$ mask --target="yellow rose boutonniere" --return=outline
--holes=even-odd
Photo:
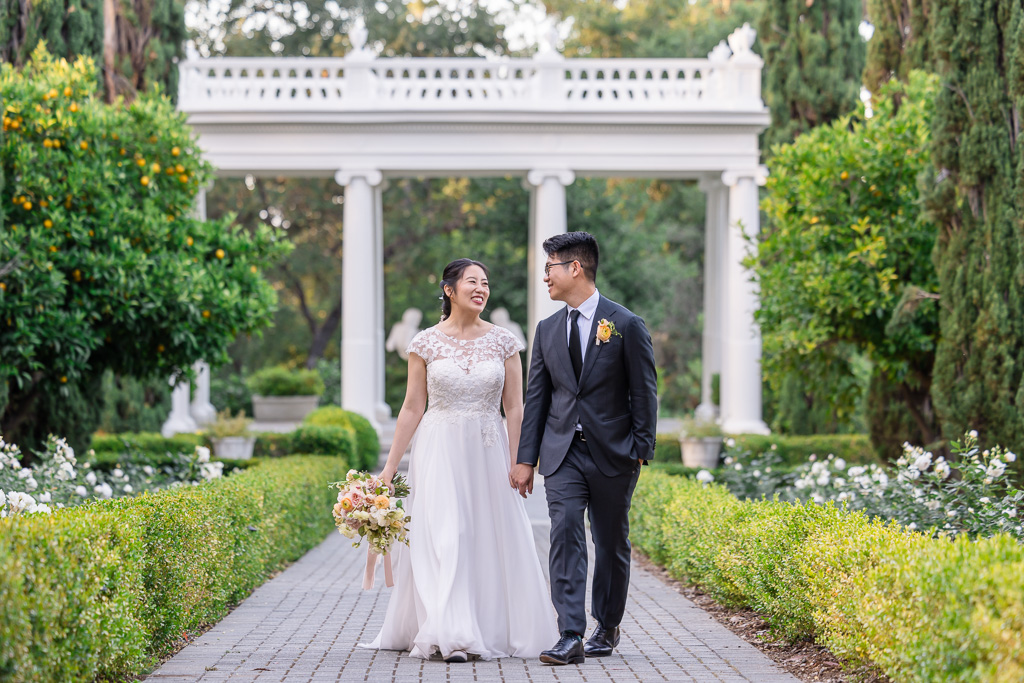
[[[602,319],[598,322],[596,334],[596,343],[599,345],[608,342],[612,336],[617,336],[621,338],[622,335],[617,331],[614,324],[606,319]]]

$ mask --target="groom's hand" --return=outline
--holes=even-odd
[[[516,463],[511,470],[510,476],[512,485],[520,494],[523,498],[527,498],[527,494],[532,494],[533,490],[534,468],[530,465],[522,463]]]

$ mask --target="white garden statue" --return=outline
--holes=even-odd
[[[415,335],[420,331],[419,326],[423,316],[422,312],[415,308],[407,308],[402,315],[402,319],[393,326],[385,343],[385,350],[397,352],[402,360],[408,360],[407,348]]]
[[[510,315],[507,309],[503,307],[499,307],[493,311],[490,317],[490,321],[494,324],[510,331],[523,346],[527,346],[527,342],[521,326],[511,319]]]

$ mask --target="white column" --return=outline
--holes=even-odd
[[[382,267],[375,249],[377,244],[374,188],[383,181],[381,171],[372,169],[339,170],[335,175],[336,182],[345,187],[342,277],[342,341],[341,345],[342,407],[365,416],[379,431],[380,426],[377,417],[377,390],[383,371],[378,345],[377,316],[380,295],[377,290],[378,277],[377,272]]]
[[[196,374],[196,386],[194,399],[191,404],[190,413],[198,425],[204,427],[216,420],[216,410],[210,401],[210,367],[203,361],[198,361],[193,364],[193,368]]]
[[[703,178],[698,185],[706,195],[703,313],[701,402],[695,410],[695,417],[702,422],[715,421],[719,415],[719,406],[714,402],[712,389],[713,375],[721,373],[721,333],[722,315],[721,304],[723,292],[722,279],[723,265],[722,244],[726,231],[728,215],[728,193],[719,178]]]
[[[166,438],[178,433],[198,431],[198,425],[189,412],[190,390],[190,383],[186,378],[175,385],[173,376],[168,382],[173,387],[172,396],[172,409],[169,416],[162,426],[161,434]]]
[[[567,232],[566,187],[576,179],[574,173],[566,169],[534,169],[526,175],[527,186],[531,188],[531,211],[528,266],[528,348],[532,348],[533,339],[537,323],[555,312],[565,304],[552,301],[548,295],[546,286],[543,281],[544,267],[547,258],[542,246],[543,242],[550,237]]]
[[[387,181],[383,181],[374,190],[374,217],[375,255],[373,261],[375,265],[375,295],[377,300],[375,327],[377,338],[376,343],[377,357],[376,361],[379,369],[376,390],[376,415],[378,422],[382,424],[392,418],[392,412],[385,400],[385,353],[386,330],[385,317],[385,293],[383,259],[384,250],[383,245],[383,192],[388,186]]]
[[[763,185],[767,174],[765,167],[750,168],[722,173],[722,181],[728,188],[728,225],[724,243],[725,255],[723,313],[722,323],[721,422],[724,432],[735,434],[748,433],[767,434],[769,430],[763,420],[761,376],[761,335],[753,315],[758,305],[758,287],[750,278],[750,273],[741,263],[752,248],[746,238],[756,238],[759,233],[759,214],[758,185]]]

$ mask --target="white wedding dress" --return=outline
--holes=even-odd
[[[459,341],[433,327],[416,334],[408,349],[425,360],[427,368],[428,407],[413,439],[408,479],[412,491],[406,506],[411,517],[408,548],[400,544],[393,551],[395,584],[380,634],[366,647],[409,651],[412,657],[428,658],[437,651],[445,657],[458,649],[488,659],[507,657],[534,658],[558,639],[556,621],[523,499],[509,484],[510,455],[508,439],[499,410],[505,374],[504,361],[524,347],[508,330],[495,326],[477,340]]]

